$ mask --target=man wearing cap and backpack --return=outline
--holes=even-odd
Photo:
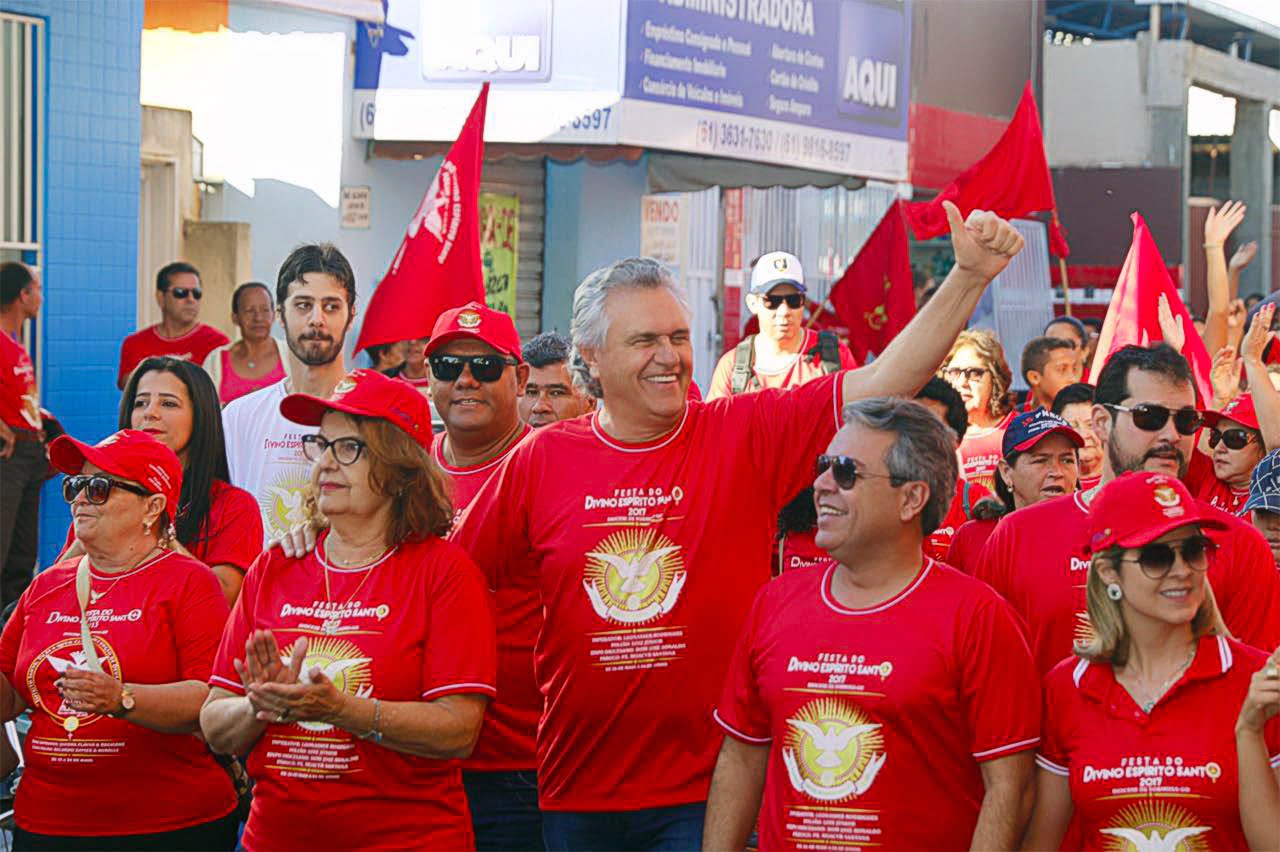
[[[819,332],[803,327],[807,291],[800,261],[793,254],[777,251],[763,255],[754,265],[746,305],[758,319],[760,332],[747,337],[736,347],[723,355],[715,367],[707,399],[712,399],[767,388],[790,388],[827,374],[858,366],[851,353],[832,332]]]

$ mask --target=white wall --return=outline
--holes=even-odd
[[[1050,167],[1115,166],[1140,166],[1147,162],[1150,131],[1143,84],[1140,74],[1140,54],[1135,41],[1106,41],[1085,45],[1078,42],[1068,45],[1046,44],[1044,48],[1044,103],[1042,112],[1048,160]]]

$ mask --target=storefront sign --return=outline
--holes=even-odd
[[[370,229],[371,193],[371,186],[342,186],[341,190],[340,203],[340,222],[343,229]]]
[[[481,253],[485,284],[486,303],[491,309],[508,313],[515,321],[517,305],[517,274],[519,215],[519,199],[514,196],[483,193],[479,197],[481,232]]]

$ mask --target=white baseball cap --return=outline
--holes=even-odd
[[[803,268],[798,258],[790,253],[775,250],[760,257],[753,268],[749,290],[750,294],[761,295],[766,293],[775,286],[785,283],[795,285],[802,294],[807,292],[804,282]]]

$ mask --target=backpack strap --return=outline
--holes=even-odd
[[[807,357],[819,356],[822,369],[824,375],[841,371],[840,344],[838,337],[832,332],[828,330],[818,331],[818,340],[815,346],[807,352]]]
[[[735,395],[740,394],[748,390],[755,381],[754,370],[754,341],[755,335],[749,335],[736,346],[734,352],[734,364],[731,379],[731,393]]]

